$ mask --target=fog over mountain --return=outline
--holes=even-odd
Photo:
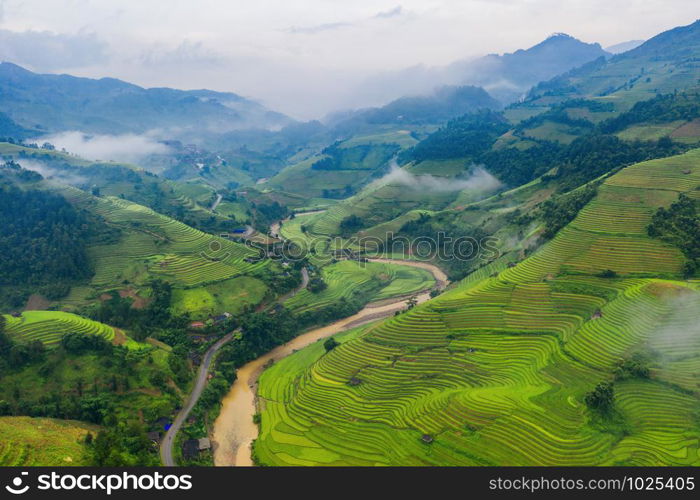
[[[565,32],[582,41],[609,46],[623,40],[647,39],[662,30],[687,23],[697,12],[696,0],[639,1],[575,0],[488,1],[480,0],[361,0],[354,2],[319,0],[246,2],[214,0],[194,2],[172,1],[165,8],[158,2],[83,0],[68,1],[4,0],[0,3],[0,60],[10,61],[37,73],[64,73],[93,78],[112,77],[144,87],[205,88],[258,100],[267,107],[299,119],[318,118],[334,110],[382,105],[400,96],[422,94],[444,84],[487,85],[493,97],[518,96],[521,88],[508,89],[512,79],[480,81],[460,79],[476,59],[490,69],[501,61],[485,54],[514,54],[519,49],[535,46],[551,33]],[[443,68],[449,79],[435,78],[432,68]],[[411,81],[397,81],[396,72],[410,76]],[[381,86],[397,84],[393,90]]]
[[[644,40],[631,40],[628,41],[612,45],[604,48],[606,51],[612,54],[619,54],[633,49],[644,43]]]
[[[153,136],[184,137],[210,132],[222,133],[227,131],[252,128],[276,129],[293,122],[289,117],[272,111],[257,103],[235,94],[201,90],[184,91],[168,88],[145,88],[112,78],[90,79],[65,75],[37,74],[11,63],[0,63],[0,108],[19,126],[41,130],[47,133],[74,131],[101,134],[149,133]]]
[[[370,78],[358,87],[355,99],[373,99],[380,102],[396,98],[402,95],[423,94],[440,85],[474,85],[481,86],[504,104],[516,101],[533,85],[541,81],[546,80],[602,56],[609,55],[596,43],[585,43],[564,33],[557,33],[534,46],[501,55],[491,54],[474,59],[461,60],[442,67],[417,66],[396,72],[388,72],[376,77]]]

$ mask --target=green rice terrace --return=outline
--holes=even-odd
[[[327,198],[345,197],[379,176],[392,156],[400,150],[414,145],[417,141],[405,130],[364,136],[358,136],[325,148],[323,154],[313,156],[287,167],[268,181],[266,185],[293,193],[303,194],[304,197],[317,196]]]
[[[152,277],[165,279],[180,287],[195,287],[228,279],[253,272],[266,266],[268,262],[263,260],[254,262],[245,260],[259,256],[257,252],[239,243],[205,233],[176,220],[158,213],[147,207],[114,197],[96,198],[74,188],[63,192],[68,198],[100,215],[106,222],[123,230],[122,238],[115,244],[98,245],[89,249],[96,271],[91,283],[94,287],[103,288],[124,283],[142,284]]]
[[[6,331],[14,341],[25,344],[36,341],[40,341],[47,347],[55,347],[65,335],[71,333],[98,336],[115,345],[121,345],[127,348],[136,350],[146,348],[146,344],[140,343],[127,336],[123,331],[93,320],[67,312],[59,311],[24,311],[18,316],[5,315]]]
[[[363,303],[394,297],[416,293],[433,287],[435,282],[430,272],[426,270],[391,264],[367,262],[361,262],[346,260],[325,266],[321,272],[323,279],[327,286],[324,290],[314,293],[308,290],[303,290],[285,302],[285,306],[295,312],[304,312],[321,308],[343,299],[359,297]]]
[[[260,380],[261,431],[254,447],[254,457],[264,465],[700,465],[700,336],[697,329],[700,295],[697,280],[682,281],[681,274],[685,258],[678,248],[647,235],[646,228],[658,207],[671,205],[681,192],[700,199],[700,149],[683,155],[635,164],[606,179],[595,197],[568,226],[527,259],[513,266],[504,259],[469,277],[437,298],[392,318],[337,336],[340,345],[327,352],[319,342],[269,367]],[[593,390],[602,383],[609,383],[613,396],[601,404]]]
[[[5,316],[6,322],[6,330],[13,340],[24,343],[39,341],[48,346],[59,343],[66,333],[76,333],[99,336],[111,342],[115,339],[115,330],[111,327],[98,322],[69,313],[58,311],[24,311],[19,317],[11,316]]]

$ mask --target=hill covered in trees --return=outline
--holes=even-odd
[[[22,190],[8,183],[0,183],[0,225],[3,229],[0,239],[0,253],[4,256],[0,263],[0,273],[3,285],[44,285],[63,282],[78,282],[89,278],[93,273],[86,251],[86,242],[90,237],[90,232],[94,227],[95,221],[71,205],[62,196],[38,190]]]

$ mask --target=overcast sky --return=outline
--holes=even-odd
[[[145,86],[163,86],[231,91],[256,99],[273,108],[299,118],[314,118],[345,104],[344,97],[352,87],[371,75],[420,64],[432,66],[490,53],[508,52],[536,44],[554,32],[565,32],[587,42],[599,42],[603,47],[632,39],[645,39],[672,27],[689,24],[700,17],[700,2],[693,0],[244,0],[0,0],[0,57],[40,72],[62,72],[91,77],[113,76]]]

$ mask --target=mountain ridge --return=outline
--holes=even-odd
[[[436,88],[447,85],[462,86],[466,85],[481,86],[504,105],[516,101],[531,87],[541,81],[547,80],[602,56],[610,56],[598,43],[584,43],[568,34],[556,33],[528,48],[502,54],[490,54],[472,59],[462,59],[443,66],[431,67],[420,65],[393,72],[388,72],[370,79],[357,89],[357,93],[381,103],[386,103],[402,96],[428,94]],[[544,66],[537,68],[533,67],[533,59],[542,58]],[[514,79],[523,77],[527,80],[514,84]],[[389,92],[381,89],[391,89]]]
[[[89,133],[111,134],[118,133],[142,133],[152,129],[182,129],[192,131],[199,128],[227,131],[248,128],[274,129],[295,122],[291,118],[269,109],[258,103],[231,92],[218,92],[205,89],[182,90],[165,87],[146,88],[115,78],[92,79],[65,74],[41,74],[32,72],[11,62],[2,62],[0,66],[0,109],[21,126],[52,132],[79,130]]]

